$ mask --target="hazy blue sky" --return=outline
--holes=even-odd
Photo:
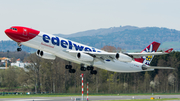
[[[9,38],[4,34],[4,30],[14,25],[17,25],[29,27],[48,33],[53,34],[61,33],[64,34],[69,34],[87,30],[103,28],[116,27],[128,25],[136,26],[141,27],[145,27],[149,26],[150,27],[154,26],[159,27],[165,27],[173,29],[180,30],[180,0],[0,0],[0,31],[1,35],[0,40],[8,40]]]

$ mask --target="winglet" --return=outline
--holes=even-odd
[[[171,48],[165,51],[163,52],[167,53],[170,53],[173,49],[174,48]]]

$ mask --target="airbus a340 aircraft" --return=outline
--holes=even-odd
[[[161,67],[149,66],[150,63],[155,55],[161,55],[170,53],[173,49],[172,48],[167,50],[163,52],[156,52],[161,43],[156,42],[153,42],[142,51],[139,53],[112,53],[97,49],[96,48],[85,45],[66,39],[49,34],[40,31],[25,27],[19,26],[13,26],[10,28],[5,30],[6,35],[18,43],[19,47],[16,51],[21,51],[21,45],[23,45],[37,49],[37,53],[36,51],[37,56],[41,57],[42,58],[54,60],[57,56],[66,60],[77,63],[81,65],[81,70],[84,71],[89,70],[91,74],[97,74],[97,70],[94,70],[94,66],[103,69],[116,72],[134,72],[147,71],[151,71],[155,69],[173,69],[170,67]],[[70,73],[75,73],[76,71],[77,70],[73,69],[71,64],[69,64],[64,67],[69,70]]]

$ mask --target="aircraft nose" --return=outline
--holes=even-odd
[[[3,32],[7,33],[5,34],[12,39],[13,35],[12,31],[10,30],[12,29],[7,29]]]
[[[17,26],[13,26],[9,29],[7,29],[4,31],[8,37],[17,42],[25,42],[30,40],[36,37],[40,32],[40,31],[25,27]]]
[[[22,42],[23,40],[21,38],[20,33],[18,33],[18,32],[11,29],[7,29],[4,31],[7,36],[13,40],[17,42]]]
[[[9,29],[7,29],[4,31],[6,34],[7,36],[10,32]]]

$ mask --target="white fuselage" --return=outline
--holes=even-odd
[[[114,61],[107,61],[105,60],[104,62],[96,60],[92,63],[93,62],[88,62],[82,61],[76,58],[76,56],[74,56],[67,52],[67,50],[78,51],[87,51],[96,52],[107,53],[107,52],[85,45],[69,40],[59,37],[57,37],[53,35],[41,32],[36,36],[36,37],[28,41],[20,43],[23,45],[30,47],[47,52],[48,52],[61,58],[65,59],[65,60],[74,62],[79,64],[92,65],[99,68],[104,69],[111,71],[118,72],[133,72],[146,71],[141,69],[143,64],[135,61],[129,62],[122,62],[115,59]]]

